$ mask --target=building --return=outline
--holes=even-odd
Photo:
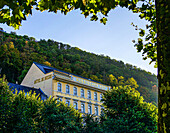
[[[12,83],[8,83],[9,87],[13,92],[14,95],[16,90],[17,90],[19,94],[20,91],[24,91],[26,96],[27,95],[28,95],[31,90],[32,95],[35,91],[36,95],[36,96],[39,96],[37,97],[42,99],[40,100],[44,100],[48,98],[46,94],[39,88],[39,89],[32,88],[25,86],[17,84]]]
[[[100,101],[102,97],[102,93],[106,91],[108,89],[110,89],[110,86],[105,85],[95,81],[73,74],[63,71],[44,65],[34,62],[20,85],[37,88],[41,88],[44,93],[49,97],[53,97],[65,102],[69,105],[73,105],[75,109],[76,109],[83,113],[87,113],[91,114],[100,115],[100,113],[102,108],[102,104]]]

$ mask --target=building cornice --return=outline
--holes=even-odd
[[[71,81],[71,77],[67,77],[67,80],[65,77],[65,79],[61,77],[58,77],[54,76],[54,80],[61,81],[59,82],[64,82],[70,84],[84,88],[90,89],[91,90],[98,91],[102,93],[103,93],[105,92],[106,91],[95,87],[90,86],[80,83],[76,82],[72,80]]]

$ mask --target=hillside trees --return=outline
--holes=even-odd
[[[19,51],[15,48],[13,42],[9,41],[11,42],[7,42],[0,46],[0,61],[1,73],[6,73],[7,78],[10,78],[12,82],[18,81],[17,80],[17,78],[20,74],[21,70],[22,62]],[[13,73],[9,73],[10,70]]]
[[[8,33],[3,33],[3,38],[1,48],[5,44],[10,44],[10,42],[13,42],[14,46],[19,52],[19,59],[22,59],[22,65],[16,64],[20,69],[17,69],[17,72],[14,71],[4,71],[0,74],[6,74],[9,82],[14,82],[18,81],[20,83],[29,69],[33,61],[46,65],[49,65],[45,62],[50,62],[49,66],[56,68],[75,74],[98,81],[102,83],[107,84],[113,86],[117,86],[118,84],[118,77],[124,76],[124,81],[127,81],[129,77],[133,77],[137,82],[138,85],[144,87],[151,96],[152,94],[151,89],[153,85],[157,85],[157,81],[156,76],[144,70],[140,69],[128,64],[124,64],[123,62],[115,60],[116,59],[111,59],[105,56],[93,54],[73,47],[69,47],[68,49],[63,48],[59,48],[58,42],[54,41],[50,41],[50,46],[48,43],[49,41],[44,40],[36,41],[31,41],[27,35],[27,40],[23,39],[26,37],[16,35],[12,35]],[[7,76],[12,74],[16,75],[18,72],[19,78],[15,76],[15,80],[12,80],[12,76]],[[147,102],[154,102],[154,100],[151,100],[150,97],[144,97]],[[3,57],[5,65],[9,65],[8,64],[6,57]],[[69,44],[61,44],[65,47]],[[113,81],[112,75],[117,81]],[[141,92],[140,87],[136,88]],[[142,93],[145,94],[147,93]]]
[[[163,131],[169,132],[170,130],[169,124],[167,120],[170,119],[169,110],[168,111],[169,105],[168,101],[169,97],[170,70],[169,57],[170,42],[169,35],[170,28],[169,30],[169,26],[170,20],[169,7],[170,3],[169,0],[155,0],[155,6],[151,0],[147,1],[148,0],[117,0],[113,1],[107,0],[78,0],[74,1],[70,0],[58,1],[59,0],[54,1],[50,1],[42,0],[37,4],[37,0],[30,1],[24,0],[17,3],[14,1],[7,1],[2,0],[0,5],[0,22],[8,24],[9,26],[13,26],[17,28],[21,25],[21,21],[26,19],[26,15],[32,14],[32,6],[37,5],[37,9],[41,11],[48,10],[49,12],[53,12],[57,13],[57,9],[58,10],[65,14],[74,9],[80,9],[81,13],[86,17],[91,15],[91,20],[98,21],[98,13],[100,12],[102,15],[107,16],[109,11],[113,9],[118,6],[125,7],[131,10],[135,13],[140,13],[139,17],[142,19],[146,19],[150,23],[146,27],[149,31],[149,33],[145,39],[146,42],[144,46],[143,40],[140,37],[136,45],[139,52],[143,50],[144,59],[150,58],[154,61],[158,60],[158,70],[159,90],[159,94],[158,92],[159,98],[158,102],[159,104],[159,125],[158,132],[165,132]],[[139,33],[142,38],[145,33],[144,29],[139,29],[140,31]],[[105,24],[107,19],[103,16],[100,20],[100,22]],[[143,3],[138,5],[140,7],[137,7],[137,2],[140,1]],[[4,8],[5,4],[8,8]],[[154,9],[156,4],[156,10]],[[12,11],[12,14],[9,13]]]

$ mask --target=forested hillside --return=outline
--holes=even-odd
[[[151,102],[155,104],[157,101],[156,89],[152,89],[152,86],[157,85],[157,80],[156,76],[137,67],[130,64],[125,64],[121,61],[117,61],[116,59],[111,59],[110,57],[102,55],[98,55],[84,51],[76,47],[71,47],[70,45],[59,42],[54,41],[49,39],[48,41],[44,40],[36,41],[36,39],[32,37],[28,37],[27,35],[21,36],[16,34],[15,32],[7,33],[0,31],[0,73],[1,75],[5,74],[9,82],[14,82],[18,81],[20,83],[24,77],[33,62],[36,62],[54,67],[75,74],[98,81],[102,83],[107,84],[113,86],[127,84],[136,80],[138,85],[137,89],[141,94],[147,102]]]

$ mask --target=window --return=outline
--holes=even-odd
[[[59,100],[62,101],[62,98],[60,96]]]
[[[101,115],[103,113],[104,109],[103,105],[102,107],[101,105]]]
[[[88,90],[88,98],[91,99],[91,92],[92,91]]]
[[[74,87],[73,94],[76,95],[77,95],[77,89],[78,88]]]
[[[81,97],[84,97],[84,89],[81,89]]]
[[[78,110],[78,102],[76,101],[75,100],[73,104],[74,108],[74,109]]]
[[[90,104],[88,106],[88,113],[91,114],[92,114],[92,108]]]
[[[69,85],[66,85],[66,93],[69,94],[70,93],[70,89]]]
[[[81,112],[84,113],[85,113],[85,104],[83,103],[81,103]]]
[[[97,92],[94,92],[94,100],[98,101],[97,100]]]
[[[100,94],[100,100],[104,99],[103,98],[102,94]]]
[[[61,83],[58,83],[58,91],[61,92],[62,91],[62,87]]]
[[[70,100],[68,99],[66,99],[66,103],[69,107],[70,105]]]
[[[60,101],[58,102],[62,101],[62,97],[58,97],[57,100],[58,101]]]
[[[98,115],[98,108],[99,107],[95,106],[95,115]]]

